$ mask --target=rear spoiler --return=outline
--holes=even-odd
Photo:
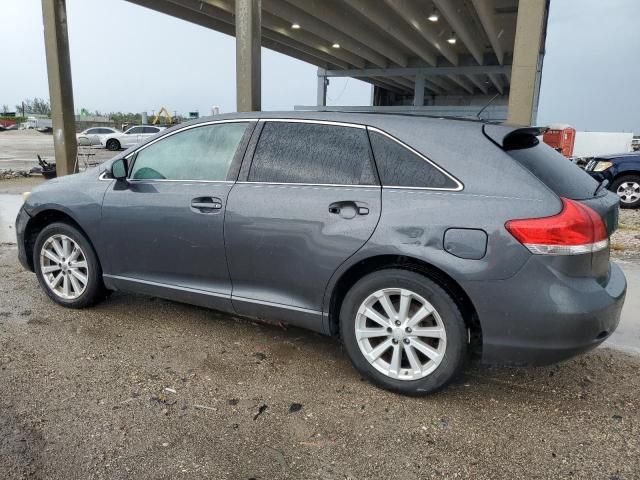
[[[538,137],[544,134],[548,129],[548,127],[538,127],[534,126],[517,128],[502,125],[484,124],[482,130],[484,135],[493,143],[500,148],[506,151],[529,148],[535,146],[539,143]]]

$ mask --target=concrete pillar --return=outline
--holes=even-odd
[[[546,27],[548,0],[521,0],[519,3],[516,28],[508,111],[508,123],[519,125],[527,125],[535,123],[537,109],[543,54],[540,53]]]
[[[66,0],[42,0],[42,4],[46,57],[51,108],[56,166],[58,176],[70,174],[75,172],[77,147],[75,125],[75,118],[67,25]]]
[[[318,68],[317,87],[317,106],[326,106],[327,92],[327,88],[329,81],[325,74],[326,70],[322,68]]]
[[[414,93],[414,97],[413,106],[424,106],[424,101],[425,79],[425,75],[416,75],[415,80]]]
[[[261,0],[235,0],[236,68],[237,111],[261,111]]]

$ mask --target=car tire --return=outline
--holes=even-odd
[[[340,334],[347,353],[356,369],[361,375],[382,388],[406,395],[420,396],[432,393],[444,387],[455,378],[465,363],[467,356],[467,329],[460,309],[452,297],[438,284],[425,276],[415,272],[401,269],[386,269],[373,272],[360,279],[346,294],[340,310]],[[378,321],[394,316],[394,320],[384,327]],[[392,314],[387,314],[383,302],[392,308]],[[431,308],[432,312],[416,323]],[[378,319],[373,321],[369,315]]]
[[[106,148],[111,151],[115,151],[120,150],[121,146],[120,142],[118,140],[114,139],[109,139],[106,143]]]
[[[34,247],[33,260],[34,269],[40,286],[52,300],[61,305],[72,308],[84,308],[90,306],[103,299],[107,293],[102,278],[102,271],[99,261],[91,244],[82,232],[70,224],[61,222],[55,222],[45,227],[37,236]]]
[[[640,175],[623,175],[615,180],[611,186],[611,191],[617,194],[620,198],[620,208],[636,208],[640,207]]]

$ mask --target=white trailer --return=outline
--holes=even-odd
[[[632,152],[633,133],[615,132],[583,132],[577,131],[574,144],[573,156],[579,158],[592,157],[602,155]]]

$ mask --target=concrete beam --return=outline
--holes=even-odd
[[[462,88],[467,92],[474,95],[474,90],[473,85],[466,77],[458,75],[447,75],[447,78]]]
[[[236,20],[236,78],[237,108],[238,112],[247,111],[261,111],[261,0],[236,0],[235,16]]]
[[[201,11],[192,9],[178,1],[169,3],[160,3],[155,0],[126,0],[131,3],[157,11],[198,25],[207,28],[221,32],[231,36],[235,36],[235,21],[232,15],[226,15],[224,20],[211,16],[209,11],[205,8]],[[272,32],[274,38],[269,38],[263,35],[262,46],[275,51],[301,60],[321,68],[349,68],[346,63],[339,62],[332,58],[328,58],[323,54],[307,48],[301,50],[299,45],[290,46],[293,42]]]
[[[316,35],[324,40],[326,44],[330,45],[336,42],[341,45],[341,49],[346,50],[367,60],[373,64],[380,67],[386,67],[388,64],[387,59],[381,54],[352,38],[343,32],[317,19],[311,15],[296,7],[282,0],[263,0],[262,2],[264,11],[286,20],[290,24],[296,24],[300,25],[302,30],[305,30]]]
[[[347,5],[393,37],[408,49],[431,65],[436,65],[437,61],[434,53],[422,40],[414,31],[407,29],[406,24],[398,17],[394,11],[384,4],[376,2],[363,2],[360,0],[343,0]]]
[[[53,136],[57,175],[61,176],[77,172],[77,145],[75,127],[75,112],[74,108],[66,9],[66,0],[42,0],[42,5],[46,58],[53,130]]]
[[[415,82],[413,78],[395,77],[389,79],[385,79],[385,81],[390,81],[395,83],[405,88],[407,91],[412,92],[414,91],[414,86]]]
[[[398,94],[407,94],[410,90],[405,86],[397,83],[390,79],[378,77],[372,78],[363,77],[361,80],[365,81],[377,86],[381,87]]]
[[[456,51],[448,45],[444,39],[440,36],[433,23],[428,21],[427,17],[422,9],[422,5],[414,0],[385,0],[388,5],[426,40],[442,55],[453,65],[458,65],[458,55]]]
[[[496,89],[500,94],[504,94],[504,84],[502,80],[499,75],[491,73],[488,76],[491,82],[492,82]]]
[[[451,84],[444,79],[447,77],[437,76],[430,76],[427,80],[439,88],[443,93],[446,92],[450,92],[453,88]]]
[[[498,60],[499,64],[503,65],[504,57],[504,52],[498,37],[499,32],[496,23],[495,15],[493,9],[493,4],[492,0],[471,0],[480,21]]]
[[[535,123],[542,65],[543,53],[541,53],[545,35],[548,6],[548,0],[528,0],[519,2],[517,19],[510,89],[508,112],[508,122],[517,125],[527,125]]]
[[[342,52],[338,49],[332,49],[322,40],[305,32],[297,38],[293,38],[289,31],[287,24],[280,19],[274,20],[273,15],[268,15],[261,18],[263,43],[267,48],[275,42],[288,47],[288,50],[302,52],[303,56],[296,57],[306,61],[310,61],[303,57],[314,57],[318,60],[308,62],[319,66],[335,65],[340,68],[349,68],[350,64],[342,58],[353,61],[352,65],[364,65],[364,60],[348,52]],[[202,14],[232,26],[231,35],[235,35],[235,6],[228,0],[209,0],[209,3],[204,3],[200,0],[168,0],[172,4],[187,9],[196,14]],[[295,53],[284,53],[295,57]],[[141,0],[133,0],[138,4]],[[323,65],[318,65],[319,60]],[[277,47],[272,49],[279,51]],[[148,2],[153,0],[142,0]],[[220,30],[227,33],[224,29]]]
[[[408,60],[407,56],[388,41],[372,32],[368,25],[363,22],[356,21],[342,2],[323,0],[286,0],[291,4],[319,20],[327,23],[331,25],[335,28],[344,32],[348,32],[349,36],[363,43],[386,57],[397,65],[404,66],[408,65]]]
[[[417,75],[415,79],[414,95],[413,106],[424,106],[425,79],[425,75]]]
[[[488,85],[484,79],[484,78],[478,75],[466,75],[466,76],[484,95],[488,94]]]
[[[423,74],[426,76],[463,75],[474,75],[494,73],[501,74],[507,74],[511,69],[510,65],[485,65],[481,66],[467,66],[445,67],[414,67],[381,69],[377,68],[356,69],[342,70],[327,70],[327,76],[339,77],[341,76],[354,77],[361,77],[365,76],[370,77],[382,76],[383,77],[412,76]]]
[[[327,41],[304,29],[295,30],[290,28],[290,23],[276,15],[266,12],[262,12],[261,24],[263,36],[271,36],[271,31],[279,35],[288,38],[292,41],[319,51],[329,56],[335,57],[341,60],[346,65],[351,65],[360,68],[364,68],[365,64],[364,59],[343,48],[332,48],[334,41]],[[232,1],[228,0],[208,0],[208,5],[202,5],[201,1],[193,0],[182,0],[194,2],[197,8],[216,8],[231,15],[234,15],[234,5]]]
[[[452,0],[433,0],[434,3],[451,27],[461,40],[477,62],[481,65],[483,64],[483,54],[481,48],[479,47],[480,43],[473,36],[463,18],[453,4]]]

